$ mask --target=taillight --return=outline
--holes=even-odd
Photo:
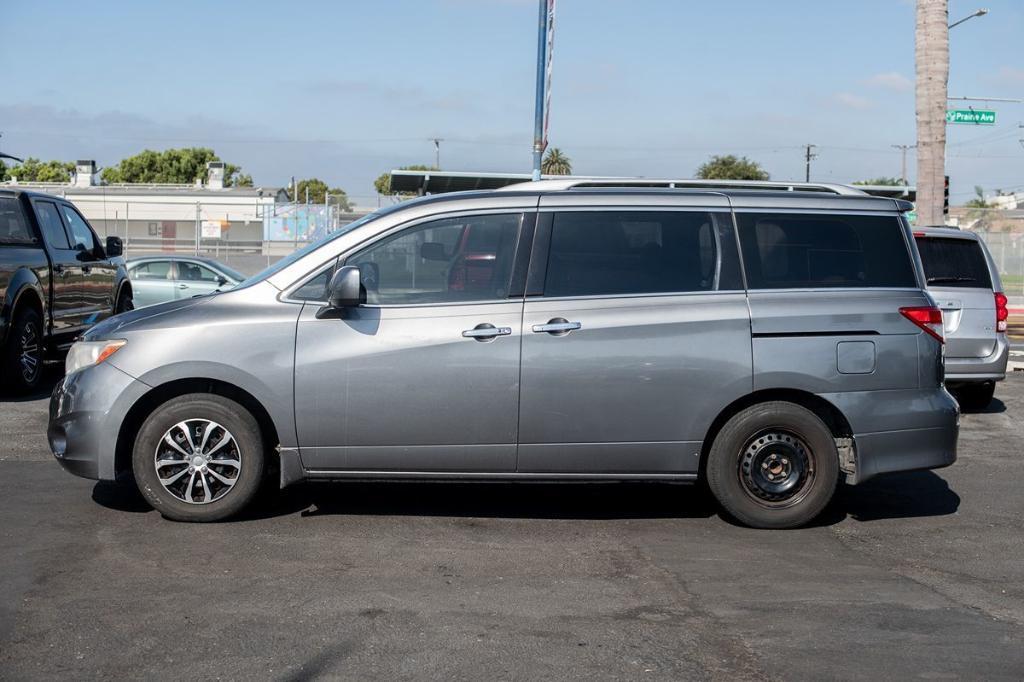
[[[1008,298],[1001,292],[994,292],[996,315],[996,332],[1006,332],[1008,325]]]
[[[901,307],[898,312],[926,332],[942,343],[944,343],[942,313],[938,307],[932,306],[923,306],[919,307]]]

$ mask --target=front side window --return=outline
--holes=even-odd
[[[442,219],[418,225],[378,242],[346,259],[346,265],[360,266],[362,280],[367,292],[367,303],[373,305],[437,304],[476,301],[501,300],[508,297],[512,267],[522,218],[522,214],[498,214]]]
[[[897,216],[813,214],[738,213],[737,220],[748,285],[751,289],[900,287],[917,287],[917,283],[901,222]]]
[[[50,248],[66,250],[71,248],[67,235],[65,231],[58,211],[54,203],[46,201],[33,202],[41,229]]]
[[[74,209],[67,205],[61,206],[66,221],[71,230],[71,234],[75,243],[73,244],[74,248],[83,249],[91,252],[95,250],[97,246],[92,230],[81,216]]]
[[[544,295],[551,297],[668,293],[681,293],[741,288],[730,214],[693,211],[588,211],[584,212],[558,212],[553,219]]]
[[[36,240],[32,233],[26,220],[18,200],[13,197],[0,197],[0,244],[19,245],[35,244]]]
[[[139,264],[131,269],[132,279],[145,280],[165,280],[170,279],[170,261],[152,261]]]
[[[212,283],[216,283],[221,279],[219,275],[207,267],[194,263],[179,261],[177,265],[178,273],[177,280],[194,281]]]

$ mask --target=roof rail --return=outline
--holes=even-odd
[[[519,183],[500,188],[495,191],[558,191],[585,188],[669,188],[714,190],[723,189],[820,192],[829,194],[863,196],[866,192],[851,186],[834,183],[785,182],[765,181],[681,179],[567,177],[563,179],[547,179],[538,181]]]

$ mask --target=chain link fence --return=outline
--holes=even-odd
[[[94,202],[74,200],[75,204],[86,216],[101,238],[116,236],[123,240],[126,258],[169,254],[194,255],[213,258],[246,275],[254,274],[310,242],[359,218],[366,213],[341,211],[337,205],[221,202],[199,201]]]

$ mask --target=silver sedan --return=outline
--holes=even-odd
[[[135,307],[137,308],[178,299],[190,298],[194,296],[231,289],[244,280],[245,276],[215,260],[201,257],[168,255],[134,258],[127,262],[128,273],[132,283]]]

